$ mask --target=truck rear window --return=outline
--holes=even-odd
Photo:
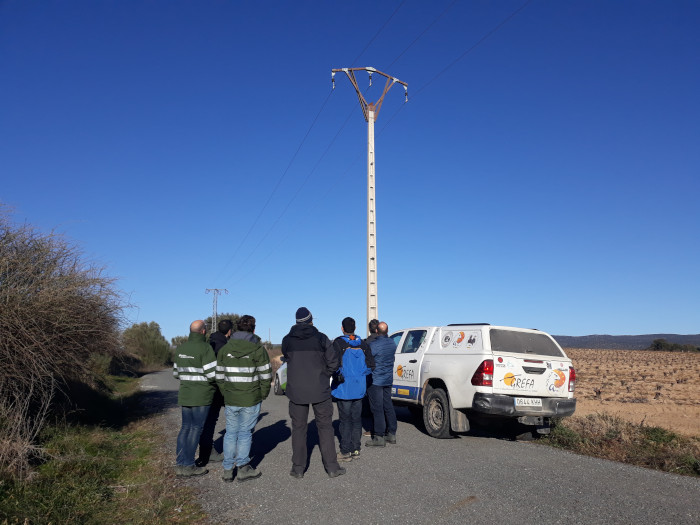
[[[490,329],[490,335],[492,351],[497,352],[508,352],[524,354],[532,354],[556,357],[564,357],[564,355],[558,347],[550,338],[543,334],[494,329]]]

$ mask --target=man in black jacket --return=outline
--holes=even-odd
[[[199,456],[198,463],[201,467],[211,461],[223,461],[223,454],[215,449],[213,441],[215,429],[221,410],[224,405],[224,399],[217,386],[208,415],[202,430],[199,443]],[[232,332],[233,324],[231,320],[224,319],[218,322],[218,331],[210,335],[209,342],[216,356],[218,352],[228,341]]]
[[[292,468],[290,476],[302,479],[307,461],[307,433],[309,405],[313,408],[319,439],[319,447],[326,472],[332,478],[345,474],[345,469],[338,464],[335,447],[334,432],[332,425],[333,407],[331,398],[330,379],[332,375],[339,367],[339,358],[329,338],[314,327],[312,315],[306,307],[300,307],[296,313],[296,323],[282,340],[282,351],[287,363],[287,387],[285,392],[289,400],[289,413],[292,420]]]

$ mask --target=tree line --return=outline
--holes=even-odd
[[[686,352],[700,352],[700,346],[689,344],[670,343],[665,339],[655,339],[647,350],[656,351]]]

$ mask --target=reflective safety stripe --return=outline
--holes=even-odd
[[[262,366],[258,366],[257,369],[260,371],[271,370],[271,366],[269,363]]]
[[[204,369],[200,367],[178,367],[178,369],[182,374],[182,372],[199,373],[204,373]]]
[[[272,376],[271,373],[263,374],[262,373],[258,376],[262,379],[271,379]]]
[[[255,372],[256,368],[254,367],[229,367],[217,366],[217,372],[236,373],[251,373]]]
[[[212,371],[204,375],[208,378],[214,378],[216,376],[216,372],[217,371],[213,370]]]
[[[208,381],[207,377],[202,376],[190,375],[180,375],[180,379],[182,380],[197,381]]]
[[[206,370],[211,368],[215,368],[217,366],[217,362],[215,361],[213,361],[209,363],[205,365],[204,365],[203,369]]]
[[[217,379],[222,379],[228,382],[246,382],[244,383],[259,381],[261,377],[257,375],[251,376],[224,376],[221,374],[217,375]]]

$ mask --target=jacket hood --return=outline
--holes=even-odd
[[[230,339],[219,351],[219,355],[225,355],[228,353],[235,357],[241,357],[250,355],[258,348],[259,338],[253,334],[248,332],[237,332],[232,335]]]
[[[353,334],[347,334],[340,337],[347,342],[351,347],[358,347],[360,346],[362,341],[360,337]]]
[[[260,338],[253,333],[240,331],[232,333],[230,340],[242,340],[251,342],[256,343],[260,342]]]
[[[315,334],[319,333],[317,328],[310,324],[304,323],[300,323],[292,326],[288,335],[290,337],[301,339],[308,339],[315,336]]]

